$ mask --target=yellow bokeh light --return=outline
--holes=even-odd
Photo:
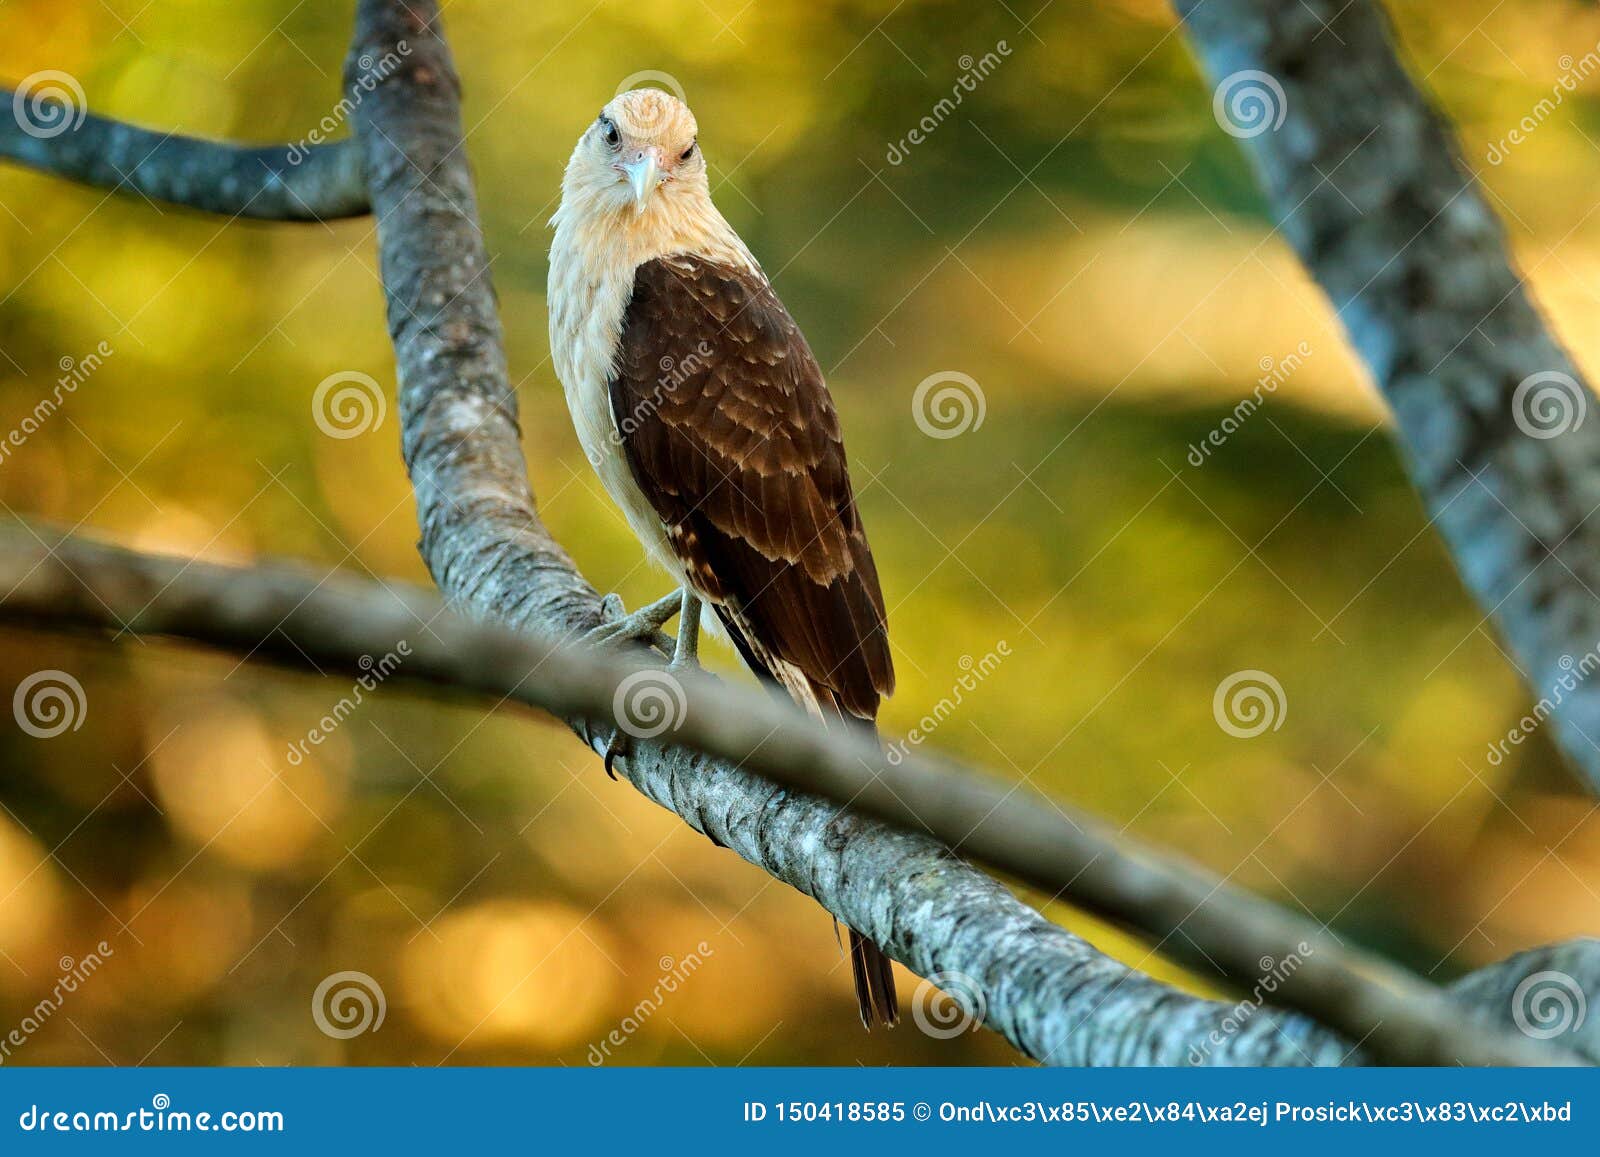
[[[282,867],[294,862],[310,842],[326,832],[336,809],[336,795],[312,754],[296,765],[285,759],[285,745],[272,743],[256,715],[228,701],[215,699],[189,705],[170,723],[171,733],[153,752],[148,762],[159,799],[170,824],[210,853],[252,868]]]
[[[402,964],[403,986],[413,1018],[434,1038],[462,1049],[519,1042],[553,1050],[568,1047],[603,1029],[620,978],[604,925],[575,908],[563,904],[491,901],[445,916],[407,945]]]
[[[11,959],[32,957],[39,945],[48,941],[58,914],[60,903],[59,887],[48,851],[4,816],[0,814],[0,953]]]

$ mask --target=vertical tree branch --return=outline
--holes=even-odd
[[[1266,119],[1239,126],[1280,229],[1329,296],[1358,351],[1391,404],[1410,473],[1468,586],[1507,640],[1535,694],[1554,701],[1561,745],[1572,764],[1600,788],[1600,680],[1585,681],[1600,655],[1600,530],[1600,426],[1592,395],[1569,356],[1550,334],[1508,258],[1500,224],[1457,156],[1449,131],[1397,60],[1385,17],[1371,0],[1174,0],[1192,43],[1218,91],[1220,116],[1231,99],[1256,100]]]

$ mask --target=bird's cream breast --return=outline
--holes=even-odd
[[[560,231],[551,256],[549,299],[551,353],[584,454],[652,558],[675,574],[678,568],[660,520],[633,479],[624,456],[609,397],[609,381],[619,345],[624,311],[632,289],[634,266],[588,261],[576,246],[563,245]]]

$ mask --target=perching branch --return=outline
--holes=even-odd
[[[662,696],[670,736],[685,747],[641,751],[653,779],[686,789],[708,781],[708,805],[687,808],[697,827],[840,911],[880,910],[895,932],[891,942],[919,972],[967,977],[953,986],[983,1001],[991,1024],[1036,1057],[1059,1063],[1332,1063],[1364,1059],[1441,1063],[1556,1062],[1567,1054],[1493,1030],[1533,1004],[1512,994],[1529,973],[1561,966],[1600,993],[1600,945],[1583,941],[1475,974],[1470,995],[1449,1003],[1432,987],[1339,946],[1318,927],[1130,845],[1029,791],[1014,791],[986,775],[913,757],[896,766],[863,737],[823,730],[785,703],[705,677],[677,678],[605,653],[447,613],[434,595],[404,586],[316,577],[282,567],[242,569],[133,552],[30,528],[0,534],[1,619],[50,628],[94,628],[181,637],[297,666],[362,674],[376,654],[404,656],[387,676],[520,701],[572,720],[628,717],[628,689],[642,677]],[[1234,1032],[1224,1028],[1230,1007],[1189,997],[1123,967],[1043,918],[945,850],[969,831],[983,857],[1038,885],[1109,915],[1162,913],[1166,901],[1195,905],[1182,934],[1215,951],[1232,935],[1272,959],[1252,962],[1258,999],[1338,992],[1345,1026],[1370,1024],[1362,1050],[1295,1013],[1252,1008]],[[894,822],[900,832],[849,814],[813,794],[791,795],[739,767]],[[766,817],[745,811],[745,794],[760,794]],[[708,751],[730,762],[716,763],[684,748]],[[1397,1027],[1372,1018],[1402,1017]],[[1395,1000],[1418,1004],[1410,1015]]]
[[[1552,337],[1511,264],[1499,222],[1459,159],[1447,128],[1396,59],[1385,17],[1371,0],[1174,0],[1190,39],[1218,90],[1218,113],[1265,114],[1239,126],[1280,229],[1332,300],[1356,348],[1392,405],[1409,470],[1469,589],[1496,622],[1535,694],[1553,702],[1561,744],[1569,760],[1600,789],[1600,680],[1586,680],[1600,636],[1600,523],[1590,517],[1600,506],[1600,426],[1593,397],[1569,356]]]
[[[366,215],[368,208],[359,150],[349,140],[331,144],[255,147],[217,143],[139,128],[83,112],[69,102],[38,103],[44,97],[0,88],[0,156],[77,182],[229,216],[285,221],[327,220]]]

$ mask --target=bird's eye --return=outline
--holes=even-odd
[[[620,144],[620,136],[616,125],[603,115],[599,120],[599,124],[602,136],[608,146],[615,149]]]
[[[680,160],[685,161],[689,160],[694,155],[698,142],[692,141],[680,156]]]

